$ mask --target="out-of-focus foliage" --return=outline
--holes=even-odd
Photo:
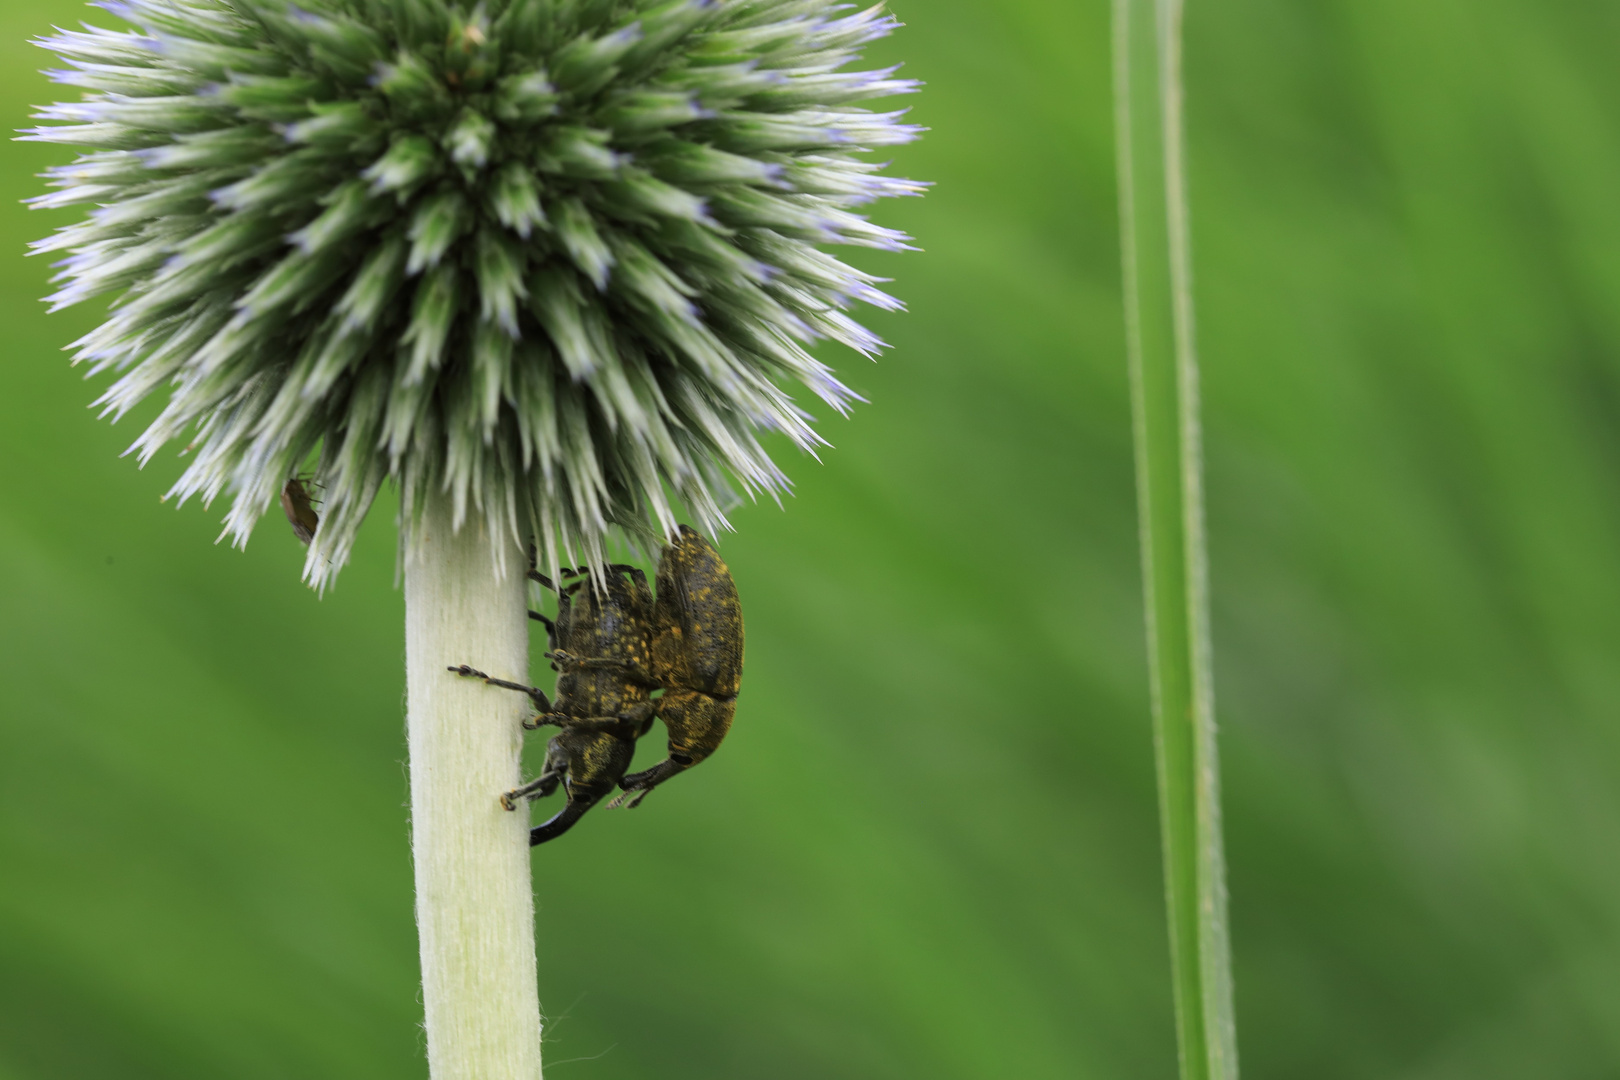
[[[1190,132],[1240,1044],[1249,1079],[1609,1077],[1620,1053],[1620,403],[1620,10],[1563,1],[1235,0],[1189,6]],[[896,1],[908,28],[872,56],[929,82],[914,117],[935,129],[896,168],[940,181],[931,198],[889,208],[884,222],[928,239],[896,289],[913,313],[873,322],[896,351],[851,380],[874,404],[831,426],[825,465],[789,462],[797,498],[744,511],[722,548],[748,605],[750,661],[736,728],[720,755],[634,812],[599,815],[535,856],[550,1072],[585,1078],[1147,1078],[1174,1074],[1140,617],[1113,201],[1104,3]],[[180,466],[161,457],[145,474],[115,457],[139,427],[97,425],[56,350],[93,312],[44,319],[45,266],[0,259],[7,356],[0,368],[0,867],[0,1076],[23,1079],[421,1077],[402,771],[400,601],[391,587],[393,539],[375,518],[339,588],[321,602],[297,584],[302,548],[270,529],[243,555],[212,546],[214,518],[157,506]],[[42,0],[0,13],[0,94],[16,127],[48,92],[25,38],[79,17],[74,4]],[[11,145],[0,168],[0,229],[18,255],[41,223],[18,206],[53,151]]]

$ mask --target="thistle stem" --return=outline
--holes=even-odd
[[[1126,316],[1134,418],[1141,540],[1168,915],[1182,1080],[1236,1080],[1238,1073],[1232,993],[1213,696],[1201,472],[1202,466],[1182,119],[1181,0],[1114,0],[1115,87]]]
[[[435,494],[427,500],[419,537],[407,553],[405,571],[408,715],[413,845],[428,1055],[432,1080],[541,1080],[540,1025],[534,938],[534,913],[526,816],[503,811],[498,796],[519,785],[522,698],[449,673],[447,665],[466,662],[515,681],[527,682],[527,621],[524,576],[509,569],[522,566],[523,555],[514,544],[504,578],[498,575],[487,531],[476,516],[454,531],[449,498]]]

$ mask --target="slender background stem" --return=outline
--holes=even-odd
[[[1140,525],[1168,914],[1182,1080],[1234,1080],[1238,1074],[1232,1000],[1208,619],[1207,575],[1201,485],[1201,446],[1182,126],[1181,0],[1114,0],[1115,83],[1126,318],[1133,400]]]
[[[504,578],[497,575],[488,536],[478,517],[454,531],[448,497],[431,496],[425,508],[421,533],[406,559],[407,686],[413,846],[428,1052],[432,1080],[541,1080],[540,1029],[527,814],[504,812],[497,797],[519,784],[523,697],[450,674],[447,665],[466,662],[499,677],[527,682],[528,627],[522,553],[513,545]]]

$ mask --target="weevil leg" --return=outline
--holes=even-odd
[[[632,808],[638,805],[652,789],[683,771],[689,766],[667,759],[649,769],[623,778],[619,781],[619,785],[625,792],[610,802],[610,808],[625,806]]]
[[[636,582],[641,585],[646,585],[646,577],[644,572],[638,567],[628,564],[610,564],[606,569],[611,573],[622,573],[627,574]]]
[[[542,714],[552,712],[552,704],[544,691],[537,687],[529,686],[491,677],[485,673],[466,665],[450,666],[446,669],[463,677],[482,679],[486,684],[520,692],[528,695]]]
[[[661,685],[650,673],[622,659],[610,657],[580,657],[561,649],[542,654],[563,669],[575,671],[614,671],[621,672],[643,685],[656,687]]]
[[[555,622],[541,613],[530,609],[528,615],[530,619],[541,623],[546,628],[548,648],[555,649],[559,644]],[[555,664],[551,667],[556,670]]]
[[[632,670],[632,665],[620,659],[607,657],[579,657],[565,650],[558,649],[544,654],[546,658],[573,670]]]
[[[645,712],[639,707],[614,716],[580,717],[565,713],[553,711],[529,717],[521,723],[526,730],[537,730],[544,727],[554,726],[565,730],[613,734],[632,742],[640,736],[636,732],[650,727],[652,712]]]
[[[504,809],[511,811],[516,810],[516,800],[523,798],[530,800],[547,797],[553,794],[561,782],[562,772],[545,771],[541,776],[517,789],[502,794],[500,800]]]
[[[622,808],[634,809],[641,803],[650,792],[650,787],[633,791],[624,791],[607,804],[607,809],[615,809]]]
[[[611,725],[618,725],[622,723],[622,718],[614,717],[584,718],[561,712],[550,711],[529,717],[522,721],[522,726],[527,730],[537,730],[541,728],[553,726],[568,730],[584,730],[593,731],[608,730]]]
[[[529,580],[537,582],[547,589],[553,592],[558,592],[556,584],[548,577],[538,572],[537,566],[538,558],[538,546],[531,542],[528,549],[528,565],[527,576]]]
[[[531,830],[530,845],[535,846],[557,838],[570,829],[591,807],[592,803],[580,803],[571,801],[556,815],[547,821]]]
[[[536,570],[537,549],[532,543],[529,550],[529,567],[526,577],[553,592],[560,592],[552,579]],[[554,621],[537,611],[529,610],[528,617],[543,624],[547,632],[549,646],[554,649],[558,643]]]
[[[546,725],[553,724],[567,731],[610,734],[633,741],[642,722],[641,718],[627,713],[616,716],[574,717],[553,713],[545,721]]]

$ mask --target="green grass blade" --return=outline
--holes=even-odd
[[[1114,0],[1115,83],[1126,318],[1133,401],[1142,554],[1174,990],[1182,1080],[1235,1080],[1238,1074],[1233,1016],[1208,619],[1208,598],[1201,483],[1201,449],[1183,148],[1180,58],[1181,0]]]

